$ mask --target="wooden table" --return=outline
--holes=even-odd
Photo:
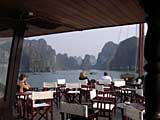
[[[118,105],[117,103],[117,107],[121,109],[122,115],[122,119],[124,120],[128,120],[128,118],[134,119],[137,120],[143,120],[143,115],[145,111],[145,107],[141,104],[137,103],[133,103],[127,104],[123,103],[119,103]]]
[[[81,105],[81,95],[80,91],[76,91],[70,90],[71,91],[67,91],[66,95],[67,99],[68,102],[75,103],[80,103]]]
[[[90,91],[91,91],[95,88],[91,85],[81,85],[81,95],[82,93],[83,95],[84,93],[87,103],[90,98]]]
[[[27,100],[27,98],[30,94],[31,96],[32,91],[27,91],[23,94],[19,93],[16,93],[17,103],[17,112],[19,112],[21,117],[25,118],[27,113],[25,112],[27,112],[26,108],[27,110],[26,106],[27,102],[26,104]]]
[[[133,83],[129,84],[129,86],[134,87],[136,89],[137,89],[141,86],[143,85],[141,84],[136,83]]]
[[[126,88],[121,88],[121,102],[125,102],[125,99],[126,101],[129,97],[131,102],[132,102],[134,94],[135,94],[136,90],[137,89],[132,88],[124,87]]]

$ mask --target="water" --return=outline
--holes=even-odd
[[[27,73],[25,74],[29,77],[28,78],[27,82],[33,87],[37,87],[41,88],[43,84],[43,82],[56,82],[58,78],[59,79],[66,79],[67,82],[72,83],[79,82],[79,72],[80,74],[81,70],[70,70],[68,71],[57,71],[53,73],[49,72],[37,73]],[[101,78],[103,75],[104,71],[102,70],[89,70],[91,71],[87,71],[87,77],[90,79],[97,79],[95,80],[101,79]],[[108,71],[108,74],[113,78],[111,79],[120,78],[121,73],[123,73],[125,72],[115,71]],[[94,74],[90,75],[92,74],[88,74],[92,72]]]

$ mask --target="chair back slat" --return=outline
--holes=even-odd
[[[66,79],[57,79],[57,84],[60,85],[65,85],[66,83]]]
[[[104,86],[102,85],[97,85],[96,83],[95,88],[97,91],[104,91]]]
[[[96,94],[97,98],[98,99],[102,99],[109,100],[115,102],[116,102],[116,98],[115,93],[114,91],[107,91],[103,92],[101,91],[97,91],[97,96]]]
[[[110,83],[111,85],[110,80],[97,80],[98,83],[104,85],[110,85]]]
[[[116,79],[112,80],[114,81],[114,86],[117,87],[121,87],[126,85],[126,82],[122,79]]]
[[[88,84],[88,80],[80,80],[80,84],[83,85],[87,85]]]
[[[57,87],[57,83],[55,82],[43,82],[43,88],[56,88]]]
[[[68,114],[81,116],[84,117],[88,117],[88,106],[86,105],[82,105],[73,103],[61,102],[61,111]]]
[[[96,97],[96,89],[94,89],[90,91],[90,99],[92,99]]]
[[[32,92],[31,99],[34,100],[40,100],[49,99],[53,99],[53,91],[41,91],[37,92]]]
[[[80,83],[66,83],[66,88],[73,89],[75,88],[76,89],[80,88]]]

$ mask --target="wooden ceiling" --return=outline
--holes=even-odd
[[[143,9],[139,6],[138,0],[25,0],[22,4],[24,10],[33,13],[33,16],[29,18],[25,19],[25,21],[28,25],[27,26],[28,29],[26,31],[25,36],[30,36],[41,35],[58,33],[84,30],[98,28],[108,27],[122,25],[141,23],[144,22],[144,13]],[[11,35],[9,31],[5,29],[3,29],[3,24],[1,25],[0,23],[0,36],[7,36]]]

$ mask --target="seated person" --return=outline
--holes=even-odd
[[[82,71],[81,73],[80,71],[79,80],[86,80],[87,79],[88,80],[88,84],[90,84],[90,81],[84,72]]]
[[[139,84],[143,84],[145,78],[144,74],[143,76],[139,77],[136,78],[136,83]]]
[[[21,74],[19,78],[19,85],[18,83],[19,88],[19,92],[22,94],[24,94],[25,91],[29,90],[31,86],[26,82],[27,78],[28,77],[24,74]]]
[[[83,80],[88,79],[88,78],[84,72],[82,71],[81,73],[80,71],[79,80]]]
[[[139,89],[143,87],[145,76],[144,75],[140,77],[137,77],[135,83],[140,85],[138,87]]]
[[[104,72],[104,76],[102,76],[102,80],[107,80],[110,85],[112,83],[112,79],[108,74],[107,72]]]

